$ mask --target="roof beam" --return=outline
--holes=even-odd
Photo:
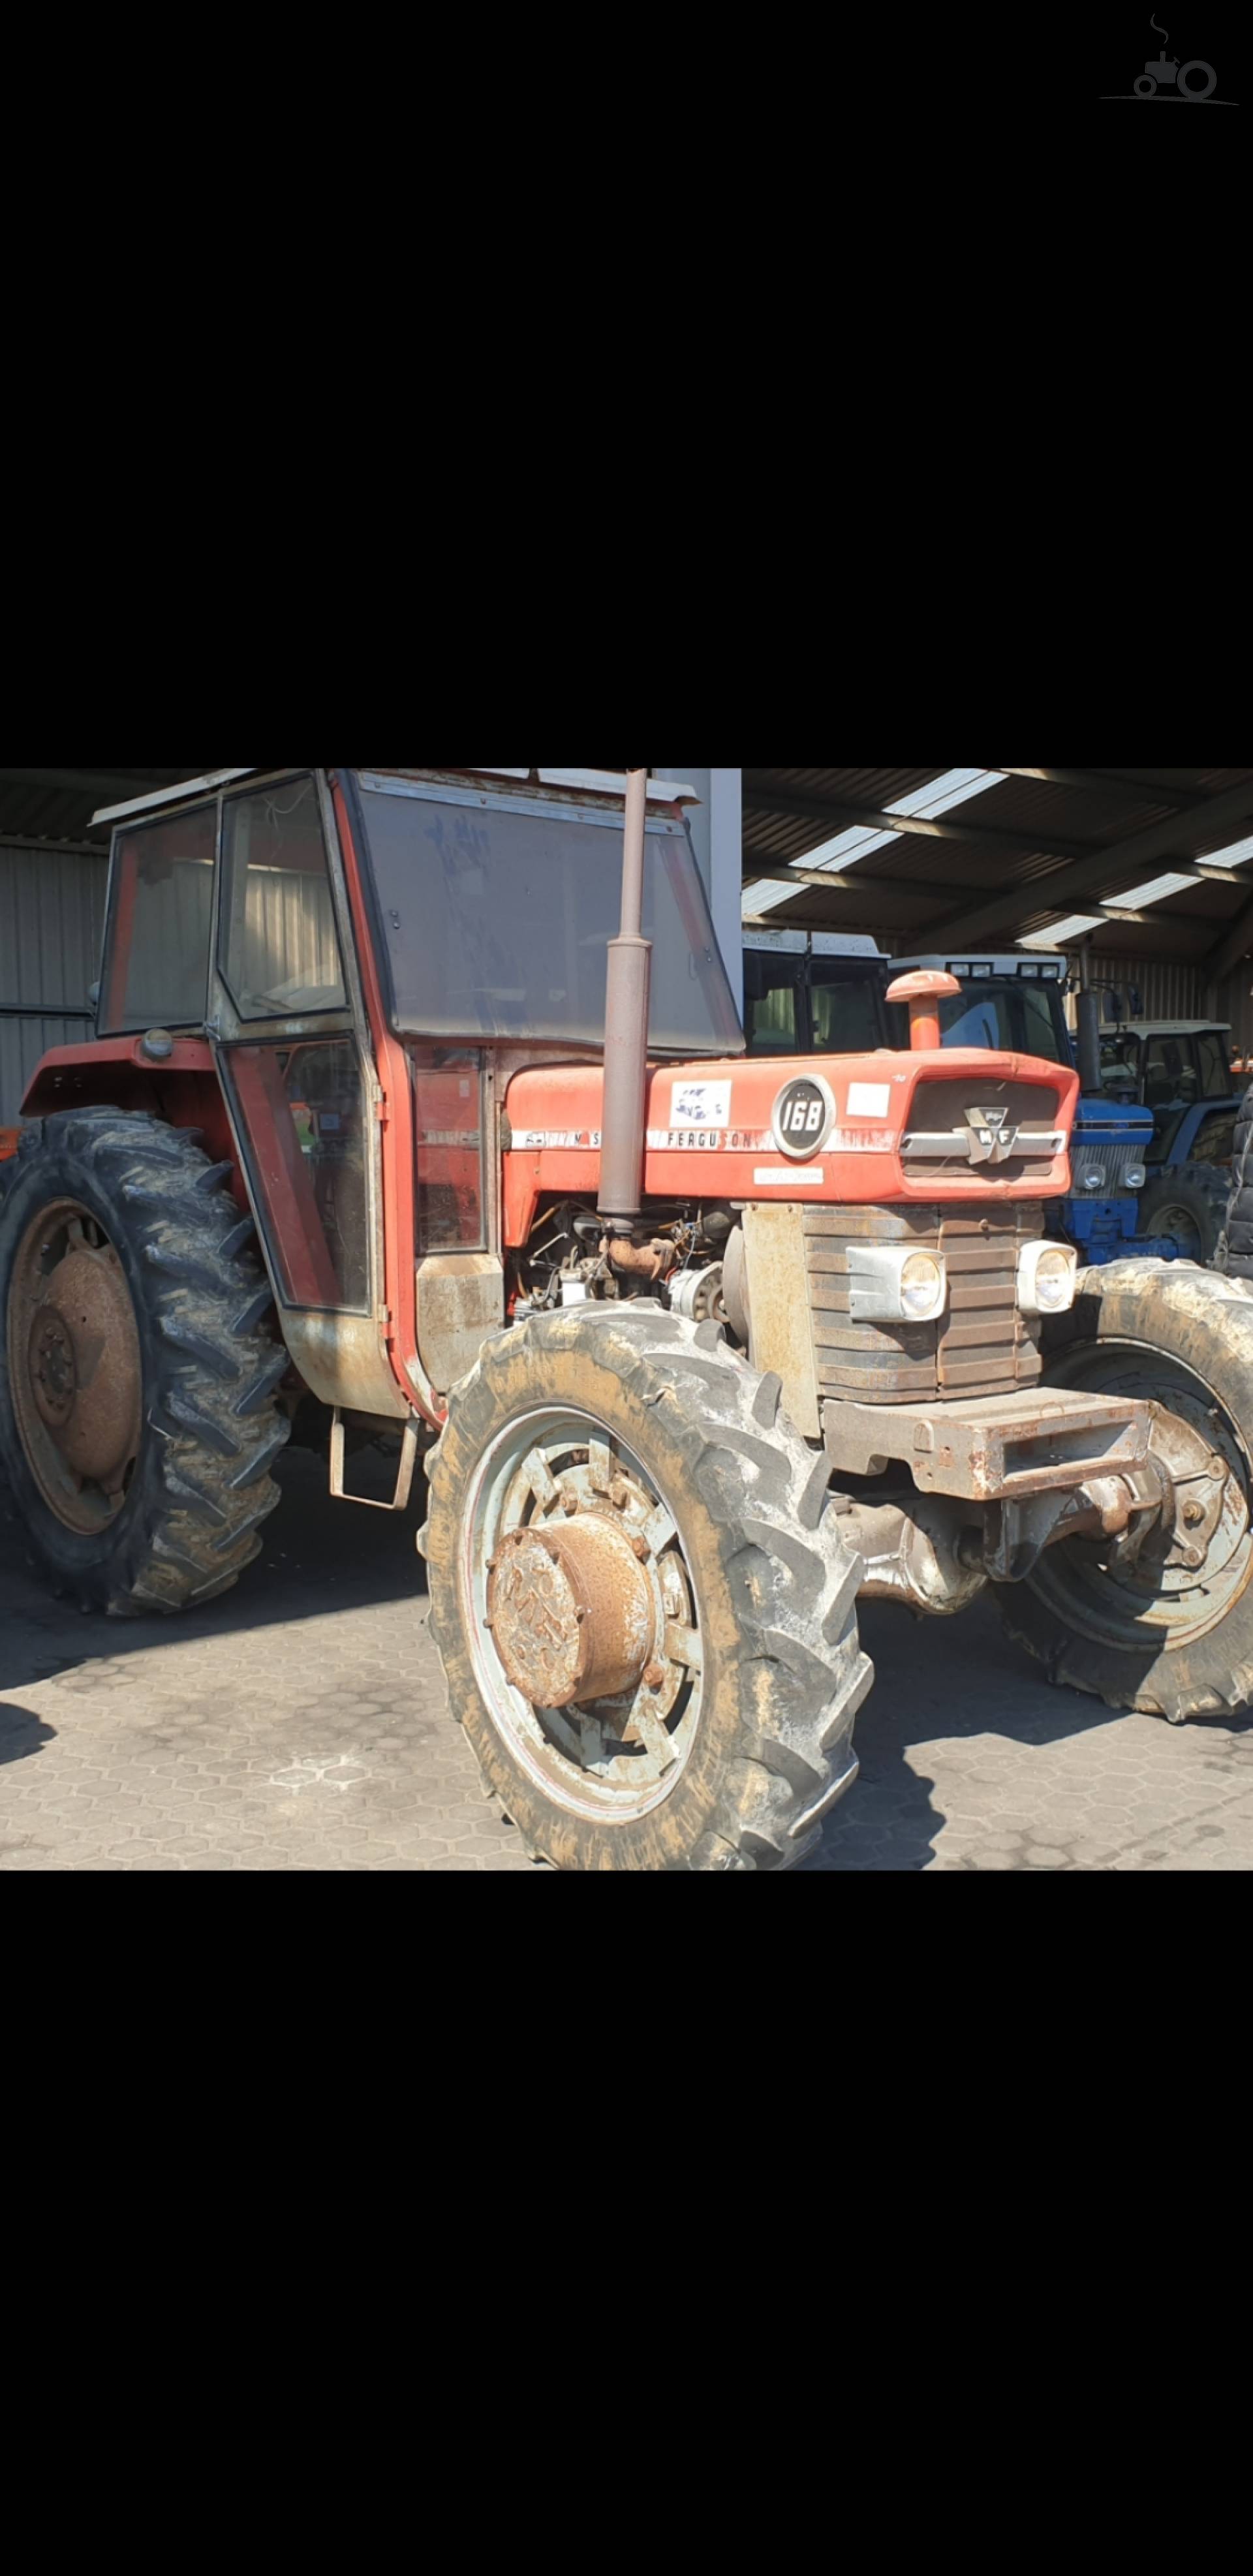
[[[756,881],[823,888],[842,894],[865,895],[870,886],[880,892],[931,901],[943,900],[951,888],[933,881],[895,877],[876,877],[869,868],[859,868],[855,877],[832,869],[822,870],[781,864],[774,867],[758,861],[746,852],[743,863],[743,881],[745,888]]]
[[[1050,768],[1007,768],[1003,773],[1008,776],[1077,788],[1106,796],[1124,804],[1133,795],[1168,808],[1184,811],[1206,802],[1205,795],[1173,789],[1168,791],[1118,773]]]
[[[1202,961],[1207,978],[1218,983],[1253,951],[1253,901],[1249,901],[1223,936]]]
[[[1133,883],[1147,860],[1171,856],[1193,865],[1191,853],[1178,847],[1182,837],[1213,831],[1216,836],[1231,823],[1245,821],[1253,812],[1253,781],[1252,777],[1241,785],[1205,800],[1203,806],[1184,817],[1173,816],[1126,839],[1096,851],[1042,879],[958,910],[939,925],[946,940],[975,938],[1034,917],[1041,908],[1063,912],[1084,908],[1083,898],[1095,896],[1099,902]]]
[[[801,791],[776,790],[746,782],[743,789],[744,814],[809,817],[838,827],[861,825],[876,830],[964,843],[987,851],[1014,852],[1038,856],[1082,857],[1093,851],[1094,844],[1061,837],[1048,830],[1033,835],[1007,828],[895,814],[876,807]]]

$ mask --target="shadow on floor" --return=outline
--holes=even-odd
[[[111,1619],[54,1596],[43,1577],[12,1561],[0,1572],[0,1692],[49,1678],[98,1658],[116,1659],[194,1634],[201,1638],[247,1633],[267,1626],[409,1596],[424,1606],[427,1574],[415,1540],[425,1515],[425,1482],[419,1478],[408,1510],[392,1515],[330,1500],[325,1462],[306,1449],[285,1454],[276,1470],[284,1499],[265,1526],[263,1553],[230,1593],[183,1618]],[[349,1462],[352,1487],[381,1500],[395,1488],[395,1462],[369,1450]]]
[[[0,1701],[0,1766],[20,1761],[39,1752],[45,1744],[55,1739],[56,1730],[32,1710],[7,1701]]]

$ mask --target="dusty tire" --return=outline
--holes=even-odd
[[[1232,1715],[1253,1703],[1253,1290],[1190,1264],[1143,1259],[1082,1272],[1074,1308],[1047,1328],[1045,1381],[1152,1398],[1164,1406],[1163,1441],[1182,1423],[1189,1446],[1185,1465],[1207,1448],[1226,1465],[1226,1478],[1180,1492],[1221,1492],[1224,1501],[1197,1568],[1188,1569],[1174,1557],[1116,1581],[1093,1543],[1075,1540],[1046,1551],[1028,1582],[994,1588],[1005,1626],[1057,1683],[1095,1694],[1112,1707],[1133,1708],[1179,1722],[1200,1715]]]
[[[466,1726],[483,1779],[535,1853],[561,1869],[775,1869],[792,1865],[819,1838],[820,1820],[855,1776],[852,1724],[873,1674],[857,1643],[856,1596],[861,1562],[846,1549],[827,1501],[828,1471],[781,1415],[779,1380],[760,1376],[734,1355],[716,1323],[690,1324],[642,1300],[614,1312],[535,1319],[496,1339],[454,1395],[448,1422],[429,1464],[429,1517],[421,1543],[429,1568],[431,1630],[443,1662],[454,1715]],[[672,1519],[698,1615],[702,1654],[699,1718],[674,1782],[645,1813],[580,1813],[587,1777],[558,1758],[538,1777],[542,1759],[499,1713],[509,1688],[475,1605],[474,1534],[489,1463],[528,1421],[567,1416],[597,1425],[618,1457],[634,1461]]]
[[[1214,1257],[1214,1268],[1224,1274],[1253,1281],[1253,1086],[1246,1094],[1235,1127],[1229,1194],[1224,1225]]]
[[[82,1604],[120,1615],[179,1611],[228,1590],[260,1550],[259,1528],[281,1498],[269,1470],[288,1437],[289,1425],[273,1398],[289,1360],[264,1323],[271,1295],[255,1251],[254,1229],[231,1195],[231,1166],[211,1164],[192,1136],[146,1115],[92,1107],[31,1123],[0,1181],[0,1471],[0,1503],[40,1570]],[[24,1387],[14,1391],[14,1371],[29,1367],[25,1348],[11,1348],[15,1316],[40,1217],[70,1203],[89,1215],[125,1284],[138,1354],[137,1432],[123,1499],[94,1527],[67,1525],[63,1512],[76,1509],[67,1486],[62,1512],[47,1498],[55,1486]]]
[[[1179,1247],[1179,1257],[1207,1266],[1214,1260],[1222,1231],[1227,1200],[1227,1179],[1218,1167],[1195,1164],[1172,1169],[1148,1184],[1140,1195],[1138,1229],[1143,1236],[1174,1237]],[[1170,1222],[1176,1211],[1181,1222]]]

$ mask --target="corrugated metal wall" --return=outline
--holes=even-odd
[[[1253,1045],[1253,958],[1245,962],[1217,986],[1208,982],[1199,966],[1171,961],[1139,961],[1092,952],[1091,966],[1094,979],[1126,988],[1133,984],[1140,995],[1142,1017],[1191,1019],[1214,1018],[1231,1022],[1233,1048],[1246,1055]]]
[[[48,1047],[73,1043],[90,1029],[88,991],[98,974],[108,865],[104,856],[0,844],[0,1126],[17,1124],[20,1101],[33,1068]]]

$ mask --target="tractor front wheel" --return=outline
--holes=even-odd
[[[192,1136],[147,1115],[90,1107],[30,1124],[0,1175],[0,1317],[5,1365],[0,1370],[0,1502],[44,1573],[83,1604],[119,1615],[177,1611],[225,1592],[260,1550],[259,1528],[280,1498],[270,1470],[290,1431],[273,1398],[289,1359],[265,1325],[271,1294],[255,1253],[254,1229],[231,1195],[232,1166],[211,1164]]]
[[[827,1497],[828,1469],[781,1415],[779,1379],[758,1375],[731,1351],[717,1322],[690,1323],[643,1301],[526,1322],[493,1341],[453,1397],[448,1422],[429,1464],[429,1519],[421,1542],[429,1569],[431,1630],[443,1661],[454,1715],[465,1725],[484,1781],[535,1853],[562,1869],[772,1869],[793,1865],[818,1838],[822,1818],[856,1774],[851,1727],[872,1675],[856,1636],[859,1560],[845,1547]]]
[[[1173,1479],[1173,1506],[1139,1543],[1075,1538],[1046,1549],[1027,1581],[995,1588],[1006,1627],[1046,1667],[1050,1681],[1093,1693],[1115,1707],[1145,1711],[1178,1722],[1201,1715],[1230,1716],[1253,1703],[1253,1290],[1187,1263],[1131,1260],[1083,1272],[1073,1310],[1048,1326],[1046,1377],[1053,1385],[1146,1400],[1154,1407],[1151,1449]]]

